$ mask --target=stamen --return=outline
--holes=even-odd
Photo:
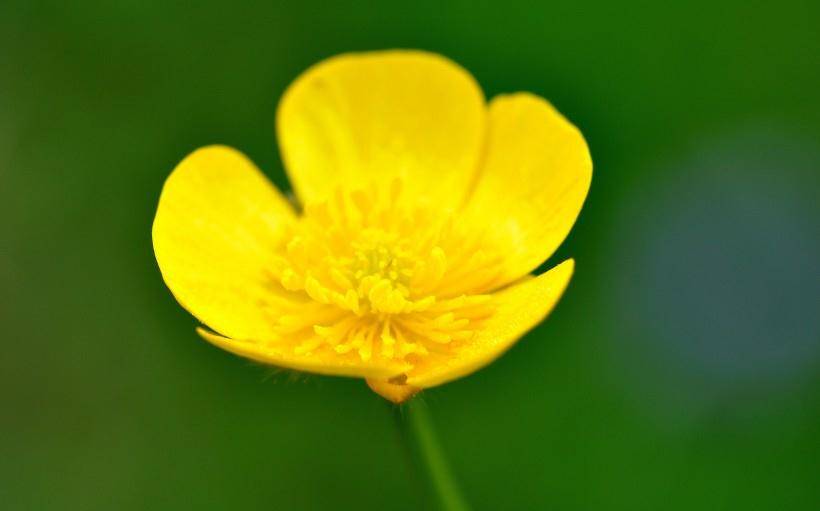
[[[489,292],[501,273],[500,258],[487,251],[480,226],[474,232],[453,223],[448,214],[437,217],[435,207],[415,201],[405,193],[401,181],[396,180],[380,191],[376,186],[352,191],[336,190],[326,202],[306,205],[304,215],[293,231],[283,250],[272,262],[270,274],[286,291],[302,294],[305,306],[277,319],[277,327],[285,340],[297,334],[300,339],[292,348],[295,354],[308,354],[320,350],[368,361],[374,358],[403,359],[412,363],[430,354],[455,349],[475,336],[475,331],[493,310]]]

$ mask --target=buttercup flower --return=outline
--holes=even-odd
[[[365,378],[373,391],[399,403],[419,390],[462,377],[493,361],[548,314],[564,291],[574,269],[571,259],[536,277],[529,274],[554,252],[572,227],[590,186],[592,163],[582,134],[543,99],[528,93],[501,95],[486,104],[479,84],[462,68],[441,56],[418,51],[385,51],[337,56],[313,66],[292,84],[280,101],[276,123],[282,158],[302,210],[292,205],[243,154],[225,146],[207,146],[192,153],[177,166],[164,184],[153,226],[153,246],[163,278],[178,302],[207,327],[197,329],[202,337],[225,350],[264,363],[309,372]]]

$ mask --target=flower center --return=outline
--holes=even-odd
[[[400,312],[405,305],[410,294],[409,286],[413,271],[414,254],[410,250],[395,234],[379,229],[368,228],[363,230],[359,239],[351,242],[352,256],[339,261],[339,270],[345,277],[342,281],[343,285],[356,291],[359,296],[367,300],[367,305],[371,311],[390,313]]]
[[[374,188],[347,193],[339,191],[327,202],[308,206],[281,254],[276,257],[271,274],[287,291],[305,296],[306,300],[294,314],[278,318],[282,339],[295,339],[294,351],[302,353],[331,349],[341,356],[351,353],[366,361],[374,357],[410,359],[448,350],[473,336],[476,328],[492,311],[487,293],[498,276],[499,260],[484,250],[479,236],[472,236],[452,224],[448,214],[436,214],[433,207],[402,195],[400,183],[396,182],[385,192]]]

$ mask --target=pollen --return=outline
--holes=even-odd
[[[469,340],[493,312],[490,291],[499,279],[501,258],[489,251],[480,231],[453,222],[450,214],[403,192],[402,182],[397,180],[387,187],[372,186],[351,191],[339,189],[327,201],[308,205],[272,264],[270,276],[290,294],[301,295],[300,307],[291,314],[275,318],[277,327],[297,355],[329,350],[341,357],[357,357],[364,362],[374,358],[399,359],[412,364],[431,354],[446,354]]]

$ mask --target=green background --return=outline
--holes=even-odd
[[[326,57],[346,51],[400,47],[429,49],[447,55],[472,71],[488,95],[526,89],[550,99],[587,137],[596,166],[590,196],[572,234],[547,266],[575,256],[578,271],[554,314],[495,364],[467,378],[423,393],[462,488],[476,509],[626,510],[813,510],[820,505],[820,375],[818,178],[820,146],[820,2],[692,2],[674,8],[664,3],[428,2],[150,3],[134,1],[37,2],[6,0],[0,6],[0,508],[9,510],[252,509],[417,509],[431,506],[426,487],[405,456],[389,405],[356,380],[276,373],[213,348],[194,335],[195,320],[176,304],[161,279],[152,254],[150,228],[162,182],[180,158],[199,146],[221,142],[244,150],[282,189],[288,187],[276,147],[273,122],[278,97],[300,71]]]

